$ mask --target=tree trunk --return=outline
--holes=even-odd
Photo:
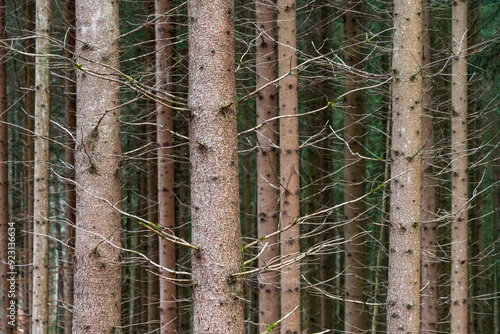
[[[189,98],[191,180],[192,242],[198,249],[192,252],[193,319],[193,332],[198,334],[203,333],[229,333],[244,334],[243,293],[243,282],[240,276],[233,276],[241,271],[241,244],[238,187],[238,157],[237,146],[235,74],[234,61],[234,12],[233,1],[225,0],[215,0],[210,2],[200,1],[188,1],[189,27]]]
[[[174,123],[173,119],[174,113],[173,109],[157,102],[157,125],[158,161],[158,191],[159,225],[166,233],[175,234],[175,224],[174,165],[173,134],[165,129],[173,130]],[[171,31],[170,4],[170,0],[155,0],[155,11],[157,19],[155,27],[156,53],[156,87],[169,94],[172,89],[171,79],[172,55],[171,49],[172,39]],[[176,302],[177,296],[175,283],[169,280],[176,276],[161,269],[159,274],[170,279],[164,279],[160,279],[160,322],[162,334],[173,333],[177,330],[177,306]],[[175,244],[159,237],[159,261],[162,266],[172,270],[176,270],[176,251]]]
[[[65,250],[65,263],[64,274],[65,278],[64,293],[64,303],[65,309],[64,322],[65,334],[72,334],[73,305],[74,287],[74,272],[73,274],[74,260],[75,232],[74,226],[76,218],[76,195],[74,183],[70,181],[66,182],[65,196],[66,206],[65,205],[66,232],[65,239],[68,246]],[[68,64],[66,72],[67,79],[65,81],[65,115],[66,129],[75,135],[76,129],[76,74],[72,64]],[[66,28],[69,32],[66,35],[66,46],[65,57],[72,59],[75,48],[75,0],[65,0],[65,12]],[[66,138],[65,161],[68,166],[74,166],[71,168],[66,168],[66,177],[73,181],[75,176],[74,171],[75,160],[74,154],[75,143],[73,137],[66,133]]]
[[[390,235],[389,250],[389,269],[387,305],[387,333],[418,333],[420,328],[420,280],[421,214],[420,210],[421,196],[421,98],[422,41],[421,0],[396,0],[394,4],[393,67],[393,112],[391,184],[391,201],[389,231]]]
[[[421,248],[421,333],[434,333],[437,329],[437,253],[436,242],[437,222],[435,197],[433,144],[434,146],[433,115],[431,106],[432,98],[432,81],[430,77],[431,71],[429,67],[431,63],[431,47],[430,24],[429,0],[422,0],[422,17],[423,23],[422,40],[423,48],[422,65],[424,68],[424,77],[422,81],[422,139],[423,143],[422,164],[422,181],[421,208],[422,225]]]
[[[1,47],[0,50],[0,243],[0,263],[2,298],[2,330],[4,334],[12,334],[14,327],[8,324],[14,319],[10,317],[9,307],[11,298],[9,297],[10,291],[10,281],[7,280],[12,276],[8,273],[17,271],[9,268],[9,260],[15,261],[15,258],[10,258],[9,245],[15,238],[15,233],[9,234],[10,231],[14,231],[14,228],[9,228],[8,172],[8,137],[7,114],[7,90],[6,55],[5,48]],[[0,0],[0,39],[4,40],[6,36],[5,31],[6,24],[5,19],[6,14],[5,7],[5,0]]]
[[[75,266],[75,285],[73,333],[112,333],[119,331],[121,314],[121,268],[120,243],[121,225],[119,212],[112,207],[120,208],[120,161],[121,157],[119,111],[119,93],[120,87],[114,69],[119,69],[119,56],[120,36],[118,16],[118,2],[104,2],[96,0],[76,0],[77,37],[77,61],[83,69],[77,72],[77,129],[75,159],[75,171],[77,187],[77,200]],[[92,73],[98,73],[98,77]]]
[[[366,300],[365,286],[368,276],[366,238],[366,218],[364,214],[365,209],[364,200],[357,200],[365,194],[365,161],[356,154],[364,155],[364,128],[361,122],[364,114],[364,91],[358,89],[362,87],[359,78],[352,74],[346,72],[344,87],[345,92],[352,92],[345,96],[344,102],[345,106],[344,115],[344,138],[346,143],[344,147],[344,202],[353,202],[344,206],[344,215],[347,223],[344,228],[345,248],[345,321],[344,330],[348,333],[366,332],[369,328],[369,321],[368,308],[363,304]],[[361,14],[364,8],[360,1],[346,1],[346,7],[344,15],[344,60],[347,65],[362,70],[364,66],[363,60],[364,56],[362,44],[364,37],[362,30]]]
[[[452,218],[451,229],[451,333],[467,333],[468,329],[468,196],[468,183],[467,132],[467,109],[468,105],[467,86],[467,1],[453,1],[452,6],[452,48],[453,56],[452,61],[451,114],[451,173],[452,177],[451,206],[451,214]]]
[[[36,53],[35,82],[35,138],[34,143],[35,151],[34,180],[34,212],[33,257],[33,333],[48,334],[48,313],[49,274],[48,270],[49,262],[49,241],[48,237],[49,231],[49,175],[48,171],[49,153],[49,145],[48,141],[50,120],[49,115],[49,87],[50,83],[49,76],[49,59],[47,55],[49,51],[49,33],[51,17],[51,11],[50,0],[36,0]]]
[[[278,152],[276,148],[277,140],[277,121],[267,122],[257,133],[256,137],[258,148],[256,160],[257,204],[257,230],[258,238],[263,238],[278,230],[278,198],[276,188],[278,184]],[[276,10],[274,4],[259,0],[255,2],[255,15],[257,31],[256,48],[256,85],[257,89],[276,79],[275,28],[275,14]],[[268,325],[272,325],[280,319],[280,297],[279,293],[280,277],[278,271],[265,271],[260,273],[258,277],[259,305],[259,333],[264,332],[268,329]],[[256,121],[258,125],[277,115],[277,88],[272,83],[258,93],[256,101]],[[259,253],[267,243],[266,249],[259,258],[259,268],[264,267],[279,256],[278,237],[274,236],[263,240],[259,244]],[[270,333],[276,334],[279,330],[278,325]]]

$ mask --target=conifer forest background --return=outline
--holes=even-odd
[[[0,253],[2,333],[60,334],[65,333],[248,333],[500,333],[500,2],[496,0],[121,0],[0,0]]]

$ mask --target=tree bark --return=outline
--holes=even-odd
[[[14,327],[8,324],[11,321],[9,309],[10,303],[9,293],[10,289],[9,272],[14,272],[9,267],[9,260],[17,260],[9,257],[11,247],[9,247],[10,239],[15,239],[15,232],[10,237],[9,232],[14,230],[9,228],[8,167],[8,137],[7,114],[7,90],[6,55],[5,48],[1,47],[0,50],[0,243],[0,264],[2,296],[2,330],[4,334],[12,334]],[[5,0],[0,0],[0,41],[6,38],[5,30],[6,24],[5,20],[6,14]]]
[[[174,182],[175,178],[174,170],[173,134],[165,129],[173,130],[174,123],[173,119],[174,113],[173,109],[163,104],[157,103],[157,125],[158,161],[158,192],[159,226],[167,233],[174,234],[176,225],[175,210]],[[156,87],[169,94],[172,89],[171,77],[172,57],[171,46],[172,40],[170,11],[170,0],[155,0],[155,11],[157,19],[155,26],[156,54]],[[173,333],[177,330],[177,306],[176,302],[177,296],[175,283],[169,279],[175,279],[175,275],[160,269],[160,275],[168,279],[160,279],[160,325],[162,334]],[[162,266],[169,269],[176,270],[176,251],[175,244],[160,237],[159,242],[159,261]]]
[[[387,306],[387,333],[418,333],[420,329],[420,278],[421,214],[420,210],[421,196],[421,99],[422,40],[421,0],[395,0],[394,8],[393,62],[393,114],[391,184],[391,201],[389,231],[390,235],[389,250],[389,268]]]
[[[240,276],[233,276],[241,271],[241,240],[239,215],[237,131],[236,126],[236,101],[234,55],[234,12],[233,1],[225,0],[215,0],[210,2],[202,1],[188,1],[189,29],[189,94],[188,101],[190,125],[191,195],[192,219],[192,242],[198,249],[192,252],[193,320],[193,333],[244,333],[243,292],[243,282]]]
[[[66,204],[65,209],[66,229],[65,239],[68,246],[65,250],[65,260],[66,264],[64,270],[65,281],[64,290],[64,303],[65,309],[64,322],[65,334],[72,334],[73,305],[74,287],[74,259],[75,231],[74,226],[76,219],[76,194],[75,187],[73,182],[75,177],[74,172],[75,159],[74,154],[75,143],[73,137],[66,133],[65,141],[67,148],[65,151],[65,161],[68,166],[74,166],[66,168],[66,177],[71,181],[66,181],[65,186],[65,200]],[[71,134],[75,135],[76,129],[76,74],[72,64],[68,64],[66,71],[65,90],[65,116],[66,128]],[[65,0],[65,16],[67,33],[66,36],[65,57],[72,59],[75,48],[75,0]]]
[[[120,329],[121,307],[121,268],[120,243],[121,225],[119,212],[113,207],[120,208],[120,161],[121,157],[120,134],[119,86],[115,70],[119,68],[119,56],[120,36],[118,16],[118,2],[106,2],[95,0],[76,0],[77,42],[77,55],[76,61],[82,69],[77,72],[77,129],[75,159],[75,170],[77,189],[77,198],[75,266],[75,285],[73,333],[114,333]]]
[[[49,176],[48,170],[49,154],[49,145],[48,141],[50,120],[49,115],[49,88],[50,84],[49,73],[49,33],[51,17],[51,11],[50,0],[36,0],[36,52],[35,81],[35,133],[34,146],[35,150],[34,179],[34,214],[33,249],[33,323],[32,327],[34,333],[47,334],[49,329],[48,316],[49,312],[48,307],[49,274],[48,270],[49,262]]]
[[[432,85],[430,63],[431,65],[431,46],[430,23],[429,0],[422,0],[422,18],[423,22],[422,39],[423,49],[422,58],[422,62],[424,77],[422,81],[422,138],[423,142],[422,159],[422,181],[421,208],[422,224],[421,249],[421,333],[434,333],[437,329],[437,237],[436,239],[437,225],[436,206],[434,176],[434,158],[433,154],[434,136],[433,126],[434,122],[431,106],[432,100]]]
[[[281,233],[280,239],[282,263],[281,278],[281,318],[285,318],[281,323],[281,333],[301,333],[301,297],[300,262],[293,260],[300,254],[300,227],[297,223],[300,213],[299,197],[300,193],[299,166],[299,131],[298,118],[291,115],[298,115],[298,80],[297,73],[291,70],[297,66],[296,13],[296,5],[295,0],[277,0],[278,15],[278,57],[279,77],[290,74],[279,82],[279,96],[280,116],[291,116],[280,119],[280,217],[281,229],[288,229]]]
[[[452,1],[452,70],[451,77],[452,81],[451,94],[451,166],[452,183],[451,198],[451,214],[452,218],[451,229],[451,333],[468,333],[468,327],[468,203],[468,182],[467,131],[468,104],[467,87],[467,1]]]
[[[278,230],[278,194],[276,190],[278,183],[278,152],[276,148],[277,142],[277,121],[271,121],[266,123],[256,135],[258,148],[256,159],[257,205],[257,230],[258,238],[263,238]],[[276,10],[274,4],[261,0],[255,1],[256,36],[256,88],[258,89],[276,79],[276,67],[275,16]],[[258,275],[259,307],[259,333],[267,331],[269,325],[276,323],[280,318],[280,297],[279,293],[280,277],[278,271],[263,271]],[[276,86],[271,84],[259,92],[256,99],[256,121],[258,125],[277,115],[277,91]],[[259,244],[259,253],[267,243],[266,249],[259,258],[259,267],[263,268],[279,257],[278,237],[274,236],[263,240]],[[269,332],[275,334],[279,332],[279,325]]]
[[[365,162],[359,155],[364,155],[364,128],[361,122],[364,114],[364,92],[361,88],[361,82],[354,74],[346,73],[344,87],[345,92],[352,92],[345,96],[344,101],[345,106],[344,115],[344,202],[353,202],[344,206],[344,215],[347,223],[344,228],[345,248],[345,321],[344,330],[348,333],[358,333],[368,331],[369,324],[368,308],[363,304],[366,300],[366,284],[368,276],[366,238],[366,219],[364,215],[365,207],[363,200],[359,200],[365,193]],[[364,66],[363,60],[364,56],[362,43],[364,39],[361,14],[364,8],[360,1],[346,1],[344,17],[344,60],[347,65],[362,70]]]

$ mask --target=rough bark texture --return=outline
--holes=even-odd
[[[43,334],[48,333],[48,302],[49,274],[48,270],[49,262],[49,241],[47,236],[49,232],[49,175],[48,171],[49,151],[49,143],[47,139],[49,135],[49,97],[49,59],[47,55],[49,51],[49,30],[51,18],[50,0],[36,0],[36,55],[35,78],[35,133],[34,146],[35,150],[34,181],[34,220],[33,253],[33,332]]]
[[[395,0],[394,8],[393,62],[393,129],[392,134],[391,201],[389,231],[390,235],[389,250],[389,268],[387,306],[387,333],[418,333],[420,328],[420,278],[421,214],[420,208],[421,198],[421,95],[421,83],[422,45],[421,36],[422,28],[420,0]]]
[[[119,57],[120,35],[118,21],[118,1],[76,0],[76,22],[77,54],[76,61],[84,69],[77,72],[77,129],[75,159],[75,169],[77,188],[77,200],[75,266],[75,285],[73,333],[115,333],[119,330],[121,314],[121,268],[120,243],[121,225],[119,212],[111,206],[120,207],[120,161],[121,157],[119,112],[119,84],[114,69],[119,69]],[[98,78],[92,73],[99,73]]]
[[[75,231],[74,226],[76,219],[76,194],[75,187],[73,182],[69,181],[65,183],[65,200],[66,204],[65,208],[66,230],[65,240],[68,245],[65,250],[64,289],[64,303],[65,309],[64,322],[65,334],[71,334],[72,330],[74,286],[73,259],[74,261]],[[76,127],[76,74],[73,66],[69,63],[66,72],[67,79],[65,81],[65,115],[66,129],[75,135]],[[75,0],[65,0],[65,10],[66,28],[68,32],[66,35],[65,57],[72,59],[75,48]],[[65,161],[67,165],[72,166],[75,164],[74,153],[75,142],[70,134],[66,134],[65,142],[68,149],[65,149]],[[66,168],[66,177],[71,180],[74,180],[74,168]]]
[[[293,260],[300,254],[300,245],[299,241],[300,227],[296,223],[300,213],[299,199],[300,191],[299,168],[299,130],[297,117],[288,117],[280,119],[280,218],[281,228],[288,229],[281,233],[280,239],[282,263],[283,267],[281,271],[281,317],[286,317],[281,324],[281,333],[301,333],[301,319],[300,266],[299,262]],[[278,64],[280,77],[288,73],[286,77],[279,82],[279,98],[280,116],[294,115],[298,113],[298,80],[297,73],[291,70],[297,65],[296,48],[296,5],[294,0],[278,0],[277,4],[278,14]]]
[[[276,190],[278,183],[278,152],[276,148],[277,142],[277,121],[267,122],[257,133],[258,150],[256,159],[257,179],[257,228],[258,238],[262,238],[278,230],[278,194]],[[267,1],[259,0],[255,2],[256,35],[256,85],[257,89],[276,79],[275,28],[275,6]],[[279,291],[280,277],[278,271],[264,271],[259,274],[259,332],[265,332],[269,327],[280,319],[280,298]],[[257,125],[277,115],[277,90],[275,85],[269,85],[258,93],[256,101],[256,121]],[[259,245],[259,251],[267,244],[266,249],[259,258],[259,267],[263,268],[279,257],[278,237],[274,236],[261,241]],[[269,333],[278,333],[279,326]]]
[[[15,258],[8,258],[13,253],[9,253],[9,220],[8,183],[8,140],[7,113],[7,89],[6,66],[6,57],[5,48],[0,47],[0,264],[2,296],[2,308],[1,312],[2,316],[2,332],[5,334],[12,334],[14,327],[8,324],[11,320],[9,311],[10,301],[9,295],[10,281],[7,280],[11,277],[8,272],[12,272],[9,268],[9,260],[15,261]],[[5,0],[0,0],[0,38],[2,41],[5,37]]]
[[[191,183],[192,231],[192,243],[199,249],[192,252],[193,320],[193,333],[229,333],[240,334],[244,333],[243,294],[243,281],[239,276],[231,276],[241,271],[241,242],[239,217],[237,136],[236,129],[236,102],[234,56],[234,13],[233,2],[228,0],[209,1],[188,1],[189,29],[189,95]]]
[[[158,175],[158,202],[159,214],[158,223],[165,232],[171,234],[175,233],[174,159],[173,140],[173,134],[165,129],[173,130],[173,109],[158,103],[157,110]],[[172,90],[171,81],[172,53],[171,48],[172,39],[171,32],[171,20],[169,15],[170,5],[170,0],[155,0],[155,11],[157,19],[155,27],[156,53],[156,88],[168,93]],[[160,279],[160,322],[162,334],[173,333],[177,330],[177,307],[176,300],[177,296],[175,283],[167,279]],[[172,270],[176,270],[176,253],[175,244],[160,237],[159,242],[159,261],[162,266]],[[160,276],[175,279],[175,275],[160,269]]]
[[[354,91],[345,96],[344,101],[345,106],[344,115],[344,138],[346,142],[344,146],[344,202],[353,202],[344,206],[344,215],[347,223],[344,228],[345,248],[345,321],[344,330],[348,333],[356,333],[363,332],[369,329],[369,323],[368,308],[362,303],[366,301],[365,286],[368,276],[366,242],[366,219],[364,215],[365,207],[363,200],[356,200],[365,195],[365,161],[355,154],[364,155],[364,134],[365,130],[361,122],[364,112],[364,92],[360,90],[361,82],[355,75],[346,73],[344,87],[345,92]],[[346,65],[363,70],[363,61],[364,57],[362,43],[364,39],[361,14],[363,9],[362,2],[356,1],[346,1],[346,11],[344,15],[344,60]]]
[[[451,333],[467,333],[468,328],[468,199],[467,118],[468,113],[467,82],[467,1],[458,0],[452,2],[452,48],[453,56],[452,60],[451,115],[451,173],[452,177],[451,210],[452,220],[451,231]]]
[[[421,328],[422,333],[434,333],[437,329],[437,260],[436,237],[437,225],[436,218],[436,208],[434,184],[434,169],[433,171],[434,160],[432,148],[434,143],[433,120],[433,115],[431,107],[432,97],[432,81],[430,77],[431,71],[429,67],[431,60],[431,46],[430,25],[429,0],[422,0],[422,18],[423,22],[422,41],[423,45],[422,64],[424,68],[424,77],[422,81],[422,139],[423,143],[422,158],[422,175],[421,214],[422,218],[421,261]]]

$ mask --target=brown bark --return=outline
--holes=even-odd
[[[281,233],[280,240],[282,262],[281,279],[281,318],[287,317],[281,322],[281,333],[301,333],[301,297],[300,266],[299,262],[293,260],[300,254],[300,245],[299,241],[300,227],[297,223],[300,213],[299,199],[300,191],[299,168],[299,133],[298,117],[287,117],[280,120],[280,218],[281,229],[288,229]],[[280,77],[288,73],[286,77],[279,82],[279,98],[280,116],[288,116],[298,114],[298,80],[297,73],[291,70],[297,66],[296,43],[296,7],[295,0],[277,0],[278,17],[278,64]]]
[[[114,69],[119,69],[119,56],[120,36],[118,16],[118,2],[104,2],[96,0],[76,0],[76,23],[77,55],[76,60],[83,68],[77,72],[77,129],[75,159],[75,171],[77,190],[75,269],[75,283],[73,333],[113,333],[119,330],[121,314],[121,268],[120,243],[121,225],[119,212],[111,206],[120,207],[120,124],[118,120],[120,115],[119,82],[112,80],[117,78]]]
[[[50,120],[49,115],[49,87],[50,83],[49,74],[49,33],[51,17],[51,9],[49,0],[36,0],[36,51],[35,80],[35,131],[34,148],[35,152],[34,171],[34,214],[33,247],[33,332],[43,334],[48,333],[48,317],[49,313],[48,306],[49,274],[48,270],[49,262],[49,242],[48,238],[49,232],[49,175],[48,171],[49,153],[49,145],[48,141]]]
[[[66,177],[72,181],[65,182],[65,200],[66,204],[65,209],[66,229],[65,239],[68,246],[65,250],[64,287],[64,299],[63,303],[65,307],[64,326],[66,334],[71,334],[72,330],[74,286],[73,259],[74,261],[75,231],[74,226],[76,218],[76,193],[74,183],[74,167],[70,168],[66,168]],[[69,63],[66,70],[65,91],[65,115],[66,129],[75,136],[76,126],[76,74],[73,66]],[[75,0],[65,0],[65,16],[67,33],[66,36],[65,57],[72,59],[75,48]],[[74,155],[75,142],[72,136],[66,133],[65,143],[68,148],[65,151],[65,161],[68,166],[74,166],[75,162]]]
[[[467,1],[453,1],[452,6],[452,50],[453,54],[451,80],[452,78],[451,97],[451,172],[452,177],[451,206],[452,221],[451,226],[451,333],[467,333],[468,329],[468,196],[468,183],[467,132],[467,109],[468,105],[467,86]]]
[[[8,189],[8,140],[7,113],[7,98],[6,55],[5,48],[0,47],[0,264],[2,297],[2,308],[1,312],[2,316],[2,330],[4,334],[12,334],[14,327],[8,324],[12,320],[9,309],[11,297],[9,297],[10,283],[8,280],[12,276],[8,273],[16,270],[11,270],[9,265],[10,260],[15,261],[15,256],[9,258],[13,253],[8,251],[14,248],[8,246],[15,238],[15,233],[9,234],[10,231],[14,232],[13,227],[9,230],[9,212]],[[5,18],[6,14],[5,9],[5,0],[0,0],[0,40],[5,40],[5,29],[6,25]]]
[[[159,215],[158,222],[162,229],[171,234],[175,234],[175,226],[174,165],[173,134],[165,129],[173,130],[173,118],[174,114],[173,109],[159,103],[157,103],[157,112],[158,172],[158,205]],[[170,11],[170,0],[155,0],[155,16],[160,17],[156,22],[155,30],[156,50],[156,87],[168,93],[172,90],[171,78],[172,56],[171,46],[172,40]],[[177,300],[176,285],[168,279],[160,279],[160,325],[162,334],[173,333],[177,330]],[[175,244],[160,237],[159,242],[159,262],[165,268],[175,270],[176,260],[176,253]],[[174,280],[176,275],[160,269],[160,275]]]
[[[423,22],[422,39],[423,48],[422,59],[422,65],[424,68],[424,77],[422,81],[422,139],[423,143],[422,158],[422,181],[421,208],[422,224],[421,249],[421,329],[422,333],[434,333],[437,329],[437,258],[436,237],[437,227],[436,206],[434,176],[434,159],[433,154],[434,136],[433,125],[434,121],[431,107],[432,97],[432,85],[430,63],[431,65],[431,47],[430,24],[429,0],[422,0],[422,18]]]
[[[422,41],[421,0],[396,0],[394,4],[394,25],[392,66],[393,70],[393,113],[391,183],[391,200],[389,232],[390,237],[389,248],[389,268],[387,306],[387,333],[418,333],[420,328],[420,279],[421,217],[420,207],[421,199],[421,100],[422,96],[421,87]]]
[[[257,132],[257,142],[258,148],[256,160],[257,180],[257,230],[258,238],[262,238],[278,230],[278,194],[276,190],[278,183],[278,152],[275,146],[277,142],[277,121],[270,121]],[[256,85],[257,89],[276,79],[275,28],[275,4],[260,0],[255,2],[255,16],[257,29],[256,52]],[[279,293],[280,277],[278,271],[264,271],[259,274],[258,280],[259,306],[259,332],[264,332],[268,329],[268,325],[272,325],[280,319],[280,297]],[[258,93],[256,101],[256,124],[260,124],[277,115],[277,90],[275,85],[269,85]],[[274,236],[263,240],[259,244],[259,251],[267,244],[266,249],[259,258],[259,267],[264,267],[279,256],[278,237]],[[277,334],[279,330],[278,326],[269,333]]]
[[[237,147],[235,74],[234,61],[234,12],[233,1],[225,0],[216,0],[209,2],[188,1],[189,25],[189,97],[191,182],[192,232],[192,243],[199,249],[192,252],[193,316],[193,333],[227,333],[242,334],[244,330],[244,319],[242,299],[243,289],[243,280],[238,276],[232,276],[241,271],[241,243],[239,213],[238,180],[238,156]]]
[[[344,228],[345,248],[345,321],[344,330],[349,333],[357,333],[367,331],[370,325],[369,323],[368,308],[362,303],[366,302],[365,287],[368,276],[366,242],[366,218],[364,214],[365,209],[364,200],[357,200],[365,194],[365,161],[357,155],[364,155],[364,128],[361,122],[364,114],[364,93],[361,89],[361,81],[354,75],[346,72],[344,87],[345,92],[352,92],[345,96],[344,101],[345,106],[344,115],[344,138],[346,143],[344,147],[344,201],[351,203],[344,205],[344,216],[347,222]],[[347,65],[359,69],[364,68],[363,57],[364,57],[362,43],[364,39],[361,14],[363,10],[362,3],[357,1],[347,1],[344,16],[344,60]]]

